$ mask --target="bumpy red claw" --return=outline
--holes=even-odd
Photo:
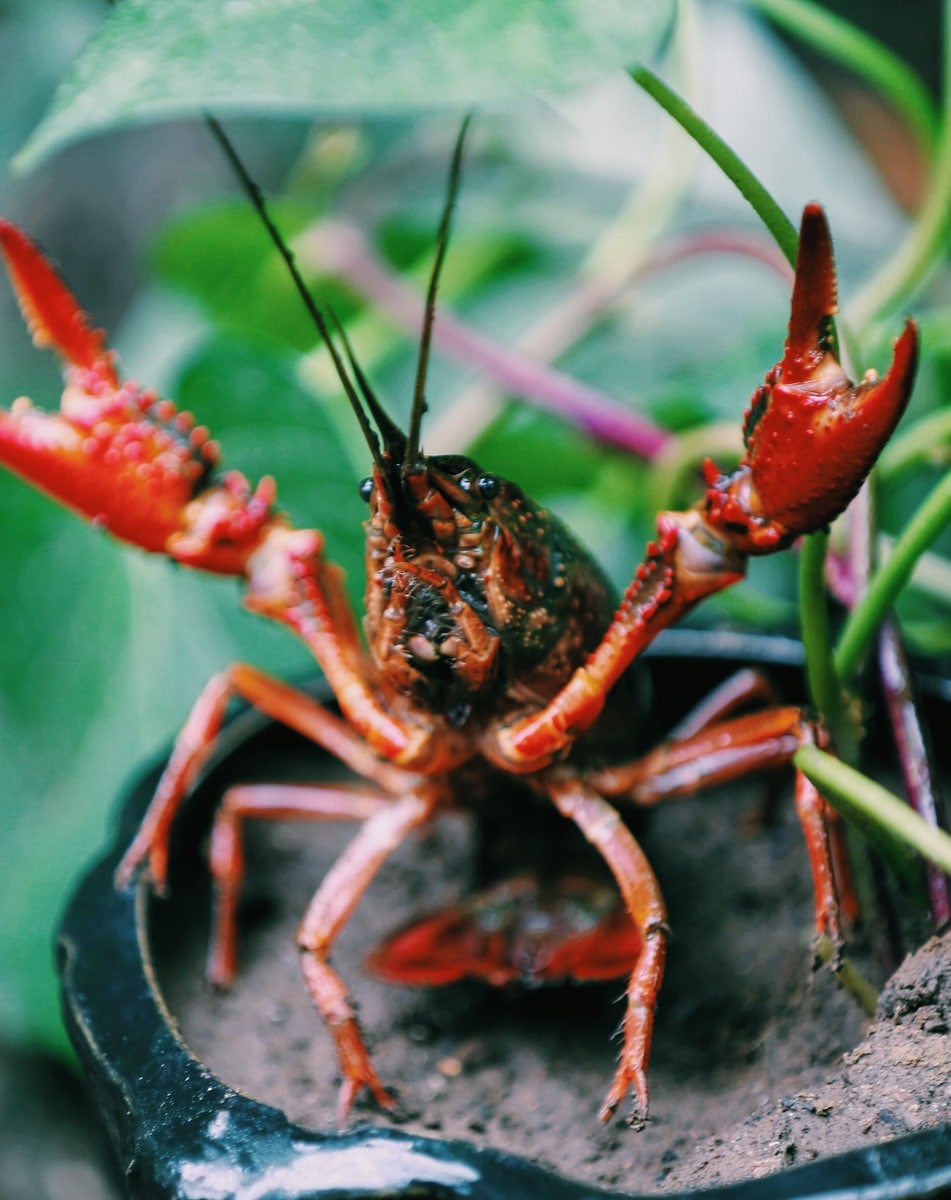
[[[743,429],[747,453],[738,478],[722,479],[711,464],[708,468],[708,516],[730,529],[732,545],[748,554],[769,553],[831,522],[849,504],[900,419],[909,397],[917,363],[917,327],[909,320],[895,345],[892,365],[883,379],[870,371],[859,385],[852,384],[840,363],[834,342],[833,317],[837,310],[836,279],[831,238],[824,213],[817,204],[804,211],[789,327],[784,356],[754,395]]]
[[[92,329],[73,296],[31,241],[13,225],[0,219],[0,246],[22,311],[37,346],[54,348],[64,360],[65,389],[58,414],[35,408],[25,397],[16,401],[9,412],[0,410],[0,461],[25,480],[119,538],[153,552],[168,553],[208,570],[233,574],[260,539],[261,526],[267,521],[273,484],[265,480],[252,499],[243,478],[233,473],[204,493],[218,517],[200,552],[195,547],[192,526],[209,529],[208,513],[197,513],[188,506],[206,487],[218,458],[217,447],[203,428],[154,391],[119,379],[113,354],[106,349],[101,332]],[[187,548],[180,557],[174,550],[176,538]]]

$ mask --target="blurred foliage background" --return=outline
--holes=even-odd
[[[651,463],[578,432],[577,424],[510,395],[485,375],[485,350],[464,360],[437,348],[430,373],[426,449],[465,451],[560,511],[622,585],[639,559],[659,508],[692,502],[704,454],[726,465],[739,451],[740,420],[752,391],[782,351],[790,286],[769,239],[733,187],[621,70],[606,69],[578,90],[479,115],[473,132],[440,304],[499,349],[525,340],[566,374],[674,435]],[[356,490],[369,465],[348,413],[283,272],[202,123],[181,119],[109,129],[62,148],[24,175],[9,167],[83,44],[103,23],[102,0],[8,0],[0,5],[0,209],[44,245],[119,354],[124,371],[192,409],[222,443],[226,462],[255,478],[270,472],[295,523],[322,528],[359,604],[363,507]],[[73,879],[107,838],[121,785],[169,742],[208,675],[238,656],[290,676],[308,673],[310,660],[284,633],[242,613],[237,583],[197,577],[117,545],[0,473],[0,1038],[64,1051],[50,956],[56,920]],[[929,157],[904,120],[855,73],[771,27],[753,4],[705,1],[682,6],[672,34],[645,39],[644,52],[744,158],[795,222],[804,202],[822,200],[835,233],[845,311],[908,231],[925,194]],[[229,130],[317,290],[341,314],[367,373],[400,421],[407,411],[416,357],[407,301],[387,316],[380,282],[360,283],[369,263],[424,291],[458,114],[434,109],[348,114],[228,119]],[[795,567],[785,555],[754,564],[748,583],[697,612],[699,624],[796,632]],[[57,363],[32,347],[7,289],[0,289],[0,404],[24,393],[51,407],[61,391]],[[920,2],[907,20],[888,5],[852,5],[853,13],[917,66],[926,96],[939,90],[940,4]],[[946,272],[913,305],[923,316],[926,356],[911,420],[946,405],[951,351]],[[930,579],[904,596],[901,615],[919,653],[951,651],[947,541],[929,562]],[[945,462],[947,448],[934,440],[881,490],[881,528],[894,535]],[[884,365],[902,313],[888,310],[862,326],[857,366]],[[356,258],[336,271],[332,261],[344,244],[340,221],[357,241]],[[710,253],[727,236],[735,251]]]

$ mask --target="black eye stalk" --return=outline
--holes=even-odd
[[[463,490],[478,499],[485,501],[492,500],[500,494],[502,487],[502,480],[497,476],[487,473],[483,473],[476,477],[468,472],[460,475],[457,482]]]
[[[502,480],[497,476],[487,473],[479,476],[475,482],[474,488],[480,498],[487,501],[496,498],[500,493],[502,486]]]
[[[464,474],[458,481],[460,486],[466,491],[485,501],[491,500],[497,497],[502,489],[502,481],[500,477],[489,473],[483,473],[474,479],[470,476]],[[372,495],[374,486],[373,478],[368,476],[363,479],[358,486],[359,495],[365,501],[369,501]]]

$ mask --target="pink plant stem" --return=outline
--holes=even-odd
[[[433,341],[455,356],[479,368],[498,385],[570,420],[596,439],[650,460],[669,442],[669,433],[602,393],[577,381],[516,350],[502,348],[442,310],[435,318]],[[423,314],[423,302],[416,292],[393,276],[373,254],[361,234],[351,226],[335,221],[326,221],[297,242],[297,250],[368,297],[393,320],[413,335],[417,334]]]
[[[654,273],[680,262],[708,254],[730,254],[752,259],[767,267],[790,285],[794,278],[794,270],[773,240],[750,234],[742,230],[714,229],[671,240],[652,254],[644,266],[643,274]]]
[[[825,578],[828,589],[834,599],[845,608],[852,609],[857,599],[857,589],[853,573],[851,569],[848,557],[830,549],[826,559],[825,570]]]
[[[906,790],[911,806],[931,825],[947,829],[947,823],[942,801],[931,765],[927,735],[920,720],[909,669],[897,622],[891,617],[883,624],[879,638],[879,668],[888,711],[899,756]],[[933,863],[925,862],[924,867],[930,910],[935,928],[940,931],[951,923],[951,882],[946,874]]]
[[[937,787],[929,741],[919,714],[911,673],[898,621],[892,616],[883,625],[878,636],[878,669],[893,737],[902,773],[906,796],[911,807],[933,826],[947,829],[947,817]],[[849,511],[849,544],[847,555],[829,555],[826,566],[826,577],[831,592],[842,605],[851,609],[862,595],[870,573],[872,520],[867,482]],[[945,873],[932,863],[925,862],[924,867],[930,914],[935,929],[942,930],[951,922],[951,883]]]

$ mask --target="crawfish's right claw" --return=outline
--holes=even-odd
[[[192,417],[153,391],[120,379],[111,353],[51,264],[19,229],[0,218],[0,248],[20,306],[36,344],[56,350],[64,361],[66,384],[59,412],[48,412],[22,397],[7,411],[0,410],[0,462],[28,482],[122,540],[152,552],[167,554],[190,565],[225,574],[245,575],[249,561],[277,520],[272,510],[274,483],[267,479],[253,492],[241,474],[231,472],[217,480],[218,447]]]
[[[36,344],[56,350],[64,361],[66,385],[59,412],[47,412],[20,398],[9,412],[0,410],[0,462],[31,484],[122,539],[154,552],[165,552],[170,537],[182,530],[184,509],[204,485],[217,459],[217,448],[190,417],[152,391],[119,379],[113,354],[107,350],[101,333],[93,329],[72,293],[33,243],[15,226],[0,219],[0,247],[18,301]]]

